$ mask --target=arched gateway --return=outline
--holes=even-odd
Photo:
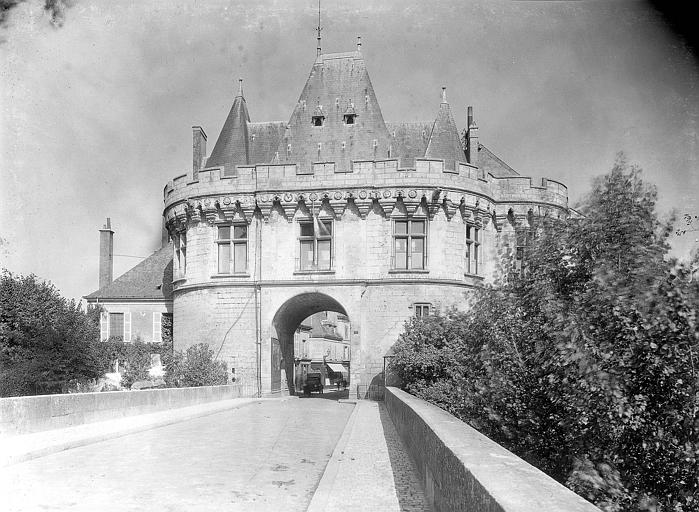
[[[282,371],[286,377],[289,391],[294,392],[294,379],[290,377],[295,374],[294,334],[303,320],[309,316],[322,311],[333,311],[348,316],[347,311],[337,300],[324,293],[314,292],[303,292],[289,299],[280,306],[273,318],[270,340],[270,383],[272,392],[282,390]]]
[[[478,131],[469,106],[465,136],[461,138],[444,90],[433,122],[386,124],[360,52],[355,52],[319,55],[288,122],[251,123],[241,86],[210,156],[206,159],[206,136],[200,127],[193,128],[193,171],[168,182],[164,192],[166,227],[174,245],[173,280],[174,346],[179,349],[205,341],[234,369],[238,381],[257,385],[261,393],[277,392],[282,386],[282,365],[289,376],[293,362],[293,332],[304,317],[322,310],[338,311],[351,320],[351,384],[369,384],[382,370],[384,361],[408,318],[453,306],[465,307],[465,295],[490,277],[502,253],[522,254],[527,232],[539,216],[567,217],[567,188],[554,180],[521,176],[479,143]]]

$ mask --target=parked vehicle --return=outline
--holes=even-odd
[[[306,376],[306,381],[303,387],[304,394],[309,396],[311,392],[316,391],[320,392],[320,394],[323,394],[323,390],[322,377],[321,373],[308,373]]]

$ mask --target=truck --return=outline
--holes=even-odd
[[[320,394],[323,394],[323,390],[322,377],[321,373],[308,373],[306,376],[306,380],[303,387],[303,391],[305,395],[310,395],[311,392],[316,391],[320,392]]]

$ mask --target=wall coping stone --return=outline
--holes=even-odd
[[[598,508],[553,479],[446,411],[436,406],[396,388],[386,387],[385,398],[389,414],[418,468],[425,486],[426,493],[436,510],[454,510],[512,512],[599,512]]]

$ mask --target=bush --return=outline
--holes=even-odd
[[[228,370],[225,362],[215,360],[213,350],[205,343],[190,346],[185,353],[176,351],[166,365],[165,379],[167,386],[180,387],[188,387],[222,385],[228,383]]]

